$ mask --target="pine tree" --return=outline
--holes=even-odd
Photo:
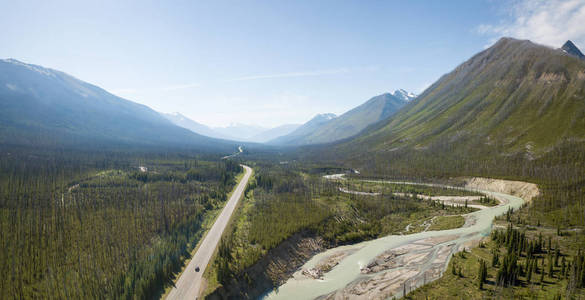
[[[486,262],[482,259],[480,259],[479,262],[480,268],[479,266],[478,279],[479,289],[481,290],[483,289],[483,285],[487,278],[487,266]]]
[[[541,271],[540,284],[542,285],[544,281],[545,275],[544,267],[543,265]]]
[[[552,254],[549,254],[548,257],[548,273],[550,278],[552,278],[554,277],[553,258]]]
[[[528,262],[527,260],[526,276],[526,280],[529,284],[530,280],[531,282],[533,270],[533,266],[530,260]]]
[[[491,263],[492,267],[496,267],[498,265],[499,261],[499,255],[497,249],[494,249],[492,252],[492,261]]]
[[[566,278],[566,263],[564,255],[561,260],[561,275]]]

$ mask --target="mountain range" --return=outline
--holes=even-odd
[[[88,145],[109,143],[160,146],[196,146],[200,149],[228,150],[235,147],[233,143],[209,138],[175,125],[155,111],[146,106],[115,96],[98,87],[82,81],[62,72],[36,65],[28,64],[12,59],[0,60],[0,142],[7,144],[42,145],[65,144]]]
[[[328,143],[349,137],[358,133],[366,127],[391,115],[415,96],[411,93],[401,90],[378,96],[338,117],[333,114],[321,114],[301,126],[296,124],[287,124],[273,128],[236,124],[225,127],[211,128],[190,119],[179,113],[165,114],[156,112],[148,107],[116,96],[96,86],[80,80],[63,72],[11,59],[0,60],[0,142],[12,144],[70,144],[83,145],[115,143],[120,144],[182,146],[198,146],[211,149],[233,149],[238,141],[293,145]]]
[[[211,137],[223,139],[230,139],[231,137],[222,134],[205,125],[199,123],[185,116],[178,112],[172,113],[161,113],[163,116],[176,125],[189,130],[195,133],[206,136]]]
[[[403,90],[397,90],[393,93],[387,93],[371,98],[363,104],[339,116],[332,114],[326,114],[318,115],[288,135],[277,138],[269,142],[270,144],[287,145],[296,145],[319,144],[330,143],[351,137],[356,135],[369,126],[386,119],[395,113],[410,101],[416,98],[416,95],[407,92]]]
[[[173,113],[162,113],[162,115],[176,125],[190,130],[198,134],[210,137],[240,141],[263,143],[283,135],[286,135],[298,128],[301,125],[295,124],[288,124],[282,125],[272,128],[267,128],[235,123],[225,127],[217,127],[211,128],[205,125],[199,123],[185,116],[178,112]]]
[[[497,147],[503,154],[524,153],[531,158],[549,151],[564,141],[582,141],[585,137],[585,61],[580,50],[569,40],[558,50],[523,40],[504,37],[492,46],[472,57],[434,83],[418,97],[403,90],[382,94],[339,116],[332,114],[320,114],[302,125],[285,125],[270,129],[236,125],[225,128],[209,128],[178,113],[162,115],[146,106],[115,96],[102,89],[59,71],[10,59],[0,61],[0,142],[6,144],[82,144],[109,143],[151,145],[178,145],[214,149],[233,149],[238,143],[221,139],[266,142],[275,145],[293,146],[315,144],[336,143],[332,149],[337,156],[344,154],[354,156],[362,152],[379,153],[430,149],[447,146],[454,151],[480,145]]]
[[[500,155],[523,153],[531,159],[549,151],[565,141],[583,141],[585,137],[585,61],[567,49],[554,49],[524,40],[503,37],[491,47],[475,55],[438,80],[396,114],[352,140],[339,144],[331,150],[331,154],[343,153],[344,157],[354,157],[368,153],[386,156],[399,151],[418,151],[442,149],[449,152],[470,155],[486,147],[497,149]]]

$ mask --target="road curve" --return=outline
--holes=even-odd
[[[245,170],[245,174],[238,184],[231,196],[228,202],[223,209],[210,230],[205,237],[199,248],[181,275],[173,288],[168,295],[166,299],[197,299],[200,291],[202,276],[213,255],[213,254],[219,243],[222,235],[236,207],[239,200],[243,195],[246,186],[252,173],[252,169],[246,165],[241,165]],[[200,268],[199,272],[195,271],[196,267]]]

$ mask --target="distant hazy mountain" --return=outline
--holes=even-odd
[[[287,124],[267,129],[262,127],[249,125],[235,124],[225,127],[217,127],[213,129],[205,125],[199,123],[177,112],[167,114],[163,113],[162,115],[176,125],[185,128],[202,135],[216,138],[252,142],[263,143],[278,137],[289,134],[300,126],[300,124]]]
[[[279,137],[287,135],[299,128],[302,124],[286,124],[266,130],[254,136],[250,137],[250,141],[264,143]]]
[[[553,49],[524,40],[502,38],[496,44],[472,57],[449,73],[443,76],[415,100],[411,102],[395,115],[382,124],[331,150],[336,154],[344,153],[349,157],[371,157],[378,153],[384,160],[402,151],[406,153],[426,150],[455,155],[473,155],[481,150],[492,149],[492,157],[522,153],[531,158],[550,152],[562,143],[585,141],[585,61],[576,57],[580,51],[570,42],[564,45],[573,45],[562,49]],[[480,158],[486,160],[491,158],[485,154]]]
[[[329,143],[354,136],[367,127],[391,116],[417,95],[402,90],[398,90],[393,93],[386,93],[372,98],[363,104],[351,110],[336,118],[326,118],[319,122],[312,120],[287,136],[275,139],[270,143],[279,144],[295,145],[316,144]]]
[[[185,116],[178,112],[172,113],[162,113],[162,115],[176,125],[190,130],[198,134],[210,137],[218,138],[223,139],[232,139],[232,137],[227,136],[215,131],[209,127],[205,125],[199,123]]]
[[[117,97],[98,87],[82,81],[59,71],[10,59],[0,60],[0,143],[19,144],[80,144],[109,143],[165,145],[189,145],[208,149],[225,143],[199,135],[173,124],[158,113],[146,106]]]
[[[263,127],[254,125],[250,125],[237,123],[233,123],[228,126],[224,127],[213,127],[212,129],[216,132],[229,138],[233,140],[244,141],[252,141],[253,137],[264,132],[270,129]]]
[[[279,137],[269,141],[270,144],[289,145],[293,145],[304,144],[304,139],[320,128],[320,127],[329,122],[337,117],[334,113],[325,113],[323,114],[319,114],[314,117],[310,120],[304,124],[300,126],[292,132],[284,136]]]

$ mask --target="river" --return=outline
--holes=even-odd
[[[286,282],[275,290],[265,295],[264,299],[311,299],[334,295],[358,299],[402,297],[403,293],[434,280],[438,279],[446,269],[450,257],[467,245],[490,234],[494,217],[505,214],[509,208],[518,209],[524,203],[523,199],[512,195],[477,189],[466,189],[472,191],[477,191],[496,198],[501,202],[499,206],[489,207],[465,215],[466,222],[463,227],[455,229],[439,231],[429,231],[407,235],[391,235],[357,244],[332,248],[316,255],[310,260]],[[411,259],[379,271],[364,274],[362,269],[381,255],[394,250],[404,254]],[[337,265],[319,279],[313,279],[302,274],[301,270],[314,268],[319,262],[342,252],[347,253]]]

